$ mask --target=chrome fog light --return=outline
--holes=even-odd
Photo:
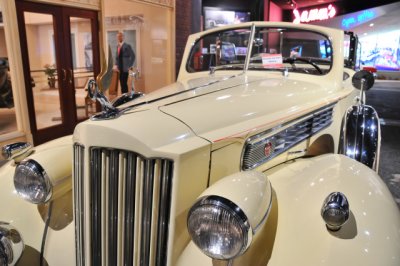
[[[36,204],[44,203],[50,199],[52,192],[52,185],[48,175],[40,164],[34,160],[30,159],[20,163],[16,168],[14,176],[14,185],[16,190],[21,197],[30,202]]]
[[[7,223],[0,222],[0,265],[15,265],[18,260],[21,256],[24,248],[24,244],[21,237],[19,232],[12,226]]]
[[[207,196],[198,200],[189,211],[188,220],[188,230],[195,244],[207,255],[212,258],[225,260],[234,258],[244,253],[250,245],[252,238],[252,230],[247,218],[243,211],[234,203],[226,199],[219,196]]]

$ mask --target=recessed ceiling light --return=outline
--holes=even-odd
[[[365,36],[369,34],[367,33],[362,34]]]
[[[374,26],[374,23],[370,23],[369,26],[372,27]]]

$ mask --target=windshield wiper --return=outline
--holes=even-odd
[[[209,68],[209,74],[211,75],[215,73],[215,71],[220,70],[226,70],[226,69],[230,70],[235,69],[239,70],[243,70],[244,66],[244,64],[229,64],[225,65],[211,66]]]

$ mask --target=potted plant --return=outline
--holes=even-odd
[[[51,88],[55,88],[55,84],[56,80],[55,76],[56,68],[55,64],[45,64],[44,67],[44,73],[46,74],[48,82],[49,87]]]

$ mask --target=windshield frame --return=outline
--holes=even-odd
[[[239,30],[250,30],[248,41],[249,44],[253,44],[257,30],[262,28],[272,30],[294,32],[296,31],[301,32],[308,32],[319,35],[327,41],[331,50],[329,59],[323,60],[326,58],[320,57],[314,57],[316,63],[326,66],[329,65],[329,68],[324,68],[324,72],[317,75],[322,76],[328,74],[332,69],[334,62],[334,53],[335,53],[331,39],[324,33],[316,30],[303,28],[294,26],[292,27],[287,25],[283,26],[277,26],[259,25],[254,23],[250,25],[243,25],[243,27],[233,27],[229,28],[225,27],[223,29],[211,30],[211,32],[207,32],[193,42],[189,54],[186,61],[185,68],[188,73],[215,72],[215,70],[221,70],[232,69],[232,65],[244,65],[243,69],[239,69],[244,73],[255,70],[258,71],[262,70],[273,71],[284,71],[295,72],[293,67],[287,66],[288,62],[283,64],[287,65],[282,68],[260,68],[248,67],[253,64],[251,62],[252,57],[251,56],[254,45],[248,45],[245,58],[244,63],[230,64],[214,66],[210,66],[209,69],[199,70],[194,70],[191,66],[191,62],[195,53],[196,45],[208,36],[230,31]],[[312,61],[313,57],[298,57],[301,58],[306,58]],[[311,74],[306,71],[302,72],[295,71],[298,73]],[[299,64],[306,64],[306,63],[298,61]],[[323,61],[329,64],[322,64]],[[235,70],[239,70],[236,67]]]

